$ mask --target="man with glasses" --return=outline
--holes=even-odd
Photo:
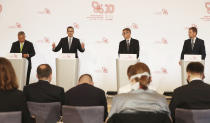
[[[127,28],[123,29],[123,30],[122,34],[124,38],[124,40],[120,42],[119,47],[118,54],[136,54],[138,59],[139,55],[139,49],[140,51],[139,45],[139,41],[135,39],[131,38],[131,30],[130,28]]]

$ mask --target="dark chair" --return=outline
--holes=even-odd
[[[148,112],[137,112],[135,113],[122,113],[116,114],[118,113],[114,114],[110,119],[109,117],[108,123],[171,123],[171,121],[168,115],[169,114],[164,113],[160,113]]]
[[[210,123],[210,109],[200,110],[195,110],[185,109],[177,108],[175,112],[175,122],[178,123]]]
[[[75,106],[77,107],[71,106],[64,106],[62,107],[63,121],[65,123],[104,123],[104,107],[102,106],[97,106],[83,107]]]
[[[21,112],[19,111],[17,112],[0,112],[0,123],[21,123],[22,122],[21,119],[22,119]]]
[[[36,123],[55,123],[60,119],[61,113],[61,106],[60,102],[44,103],[28,102],[27,101],[28,108],[32,116],[34,116],[36,120]]]

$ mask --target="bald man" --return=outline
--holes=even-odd
[[[104,91],[98,88],[94,87],[94,83],[92,79],[92,76],[88,74],[83,74],[79,79],[78,84],[77,86],[72,88],[66,92],[65,96],[65,100],[64,104],[66,105],[75,106],[104,106],[105,111],[104,114],[104,120],[105,120],[108,114],[107,111],[107,102],[106,98],[105,93]]]

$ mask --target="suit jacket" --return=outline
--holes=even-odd
[[[55,48],[56,49],[53,49],[54,52],[58,52],[62,47],[62,53],[75,53],[77,59],[78,57],[77,49],[78,50],[81,52],[84,52],[84,50],[81,46],[80,40],[74,37],[73,36],[73,40],[72,40],[70,48],[69,49],[68,37],[64,37],[66,38],[62,38],[59,43]]]
[[[129,51],[127,51],[127,44],[126,40],[121,41],[119,45],[118,55],[119,54],[137,54],[137,58],[139,58],[139,53],[140,49],[139,45],[139,41],[135,39],[131,38],[130,42]]]
[[[187,54],[193,54],[202,55],[202,59],[205,60],[206,56],[206,52],[205,47],[204,40],[197,38],[196,38],[193,49],[192,50],[192,46],[191,39],[189,39],[185,40],[181,55],[181,59],[184,59],[184,55]]]
[[[0,100],[1,98],[0,105],[0,112],[4,112],[21,111],[22,113],[22,123],[32,123],[34,122],[32,118],[30,116],[29,110],[28,110],[24,94],[20,91],[16,89],[7,91],[0,90]]]
[[[176,108],[193,109],[210,109],[210,85],[203,82],[204,81],[199,80],[195,80],[186,85],[182,86],[174,90],[174,91],[171,102],[169,106],[173,120],[175,121],[175,110]]]
[[[29,101],[41,103],[57,102],[61,102],[62,105],[64,102],[64,89],[62,88],[51,84],[47,81],[40,80],[36,83],[33,83],[24,87],[23,93],[25,94],[27,102],[28,101]]]
[[[82,84],[72,88],[66,92],[65,97],[65,105],[76,106],[104,106],[105,111],[104,114],[104,115],[105,120],[108,114],[107,111],[107,101],[105,96],[105,92],[102,90],[91,85],[87,84]]]
[[[138,112],[136,113],[118,113],[114,114],[111,118],[110,117],[107,123],[171,123],[171,121],[167,113],[163,113],[151,112]]]
[[[22,51],[22,54],[29,54],[29,57],[27,59],[29,63],[28,62],[28,67],[30,70],[32,66],[31,63],[31,57],[35,56],[35,52],[34,47],[32,43],[26,40],[24,43]],[[20,53],[20,43],[21,42],[17,41],[13,43],[11,48],[10,53]]]

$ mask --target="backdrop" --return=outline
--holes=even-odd
[[[116,61],[119,42],[123,40],[122,33],[122,29],[129,26],[132,30],[132,37],[140,41],[140,60],[148,64],[152,72],[153,81],[150,86],[161,93],[164,91],[171,91],[175,88],[181,85],[181,69],[178,63],[184,40],[188,38],[188,28],[195,25],[198,29],[198,37],[205,40],[207,54],[206,63],[206,77],[205,81],[210,83],[210,49],[210,0],[0,0],[0,56],[5,56],[10,50],[12,42],[17,41],[17,33],[22,30],[26,32],[27,40],[33,42],[36,52],[36,56],[32,58],[33,68],[31,78],[31,82],[36,82],[36,67],[42,63],[47,63],[51,65],[53,69],[53,83],[55,84],[55,77],[56,73],[55,64],[55,58],[62,52],[56,53],[52,52],[51,44],[54,42],[58,43],[62,37],[66,37],[66,27],[71,25],[75,27],[75,36],[85,43],[86,50],[84,54],[79,53],[80,61],[80,74],[87,73],[92,74],[96,86],[108,91],[115,91],[117,87],[116,76]]]

